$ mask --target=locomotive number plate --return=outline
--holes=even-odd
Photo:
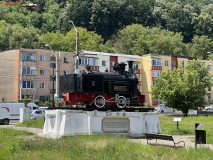
[[[130,120],[127,118],[104,118],[102,121],[102,130],[103,132],[114,133],[125,133],[129,131],[130,129]]]
[[[127,90],[127,86],[114,86],[114,91],[119,91],[126,92]]]

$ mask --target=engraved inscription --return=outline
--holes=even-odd
[[[129,131],[130,127],[130,122],[128,118],[114,118],[108,119],[110,118],[104,118],[102,122],[102,128],[103,132],[109,132],[114,133],[112,132],[119,133],[125,133]]]
[[[114,86],[114,91],[127,91],[127,86]]]

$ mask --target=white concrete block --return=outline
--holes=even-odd
[[[45,122],[43,132],[43,136],[51,137],[54,138],[66,136],[79,135],[102,134],[115,134],[119,135],[121,134],[133,136],[143,136],[147,133],[161,133],[160,123],[159,120],[159,116],[157,113],[149,112],[124,112],[126,111],[115,112],[105,111],[107,112],[99,111],[85,111],[63,110],[47,110],[45,113]]]
[[[22,123],[27,120],[30,120],[31,118],[31,108],[25,107],[21,107],[20,110],[20,117],[19,122]]]

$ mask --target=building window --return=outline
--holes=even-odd
[[[211,87],[209,85],[208,90],[209,91],[211,91]]]
[[[208,70],[212,69],[211,68],[211,65],[208,65]]]
[[[169,62],[167,61],[165,61],[165,66],[169,66]]]
[[[34,67],[30,67],[22,66],[22,75],[35,75],[36,73],[36,68]]]
[[[152,61],[152,66],[162,66],[162,64],[161,59],[153,59],[152,57],[151,61],[152,59],[151,63]]]
[[[138,69],[138,67],[139,69],[138,64],[133,64],[133,69]]]
[[[183,67],[184,67],[184,61],[179,64]]]
[[[102,66],[106,66],[106,61],[102,61]]]
[[[45,88],[45,83],[40,83],[40,88]]]
[[[45,75],[45,70],[43,69],[40,70],[40,75]]]
[[[64,63],[69,63],[69,58],[64,57]]]
[[[87,58],[87,64],[91,66],[98,66],[98,59],[94,58]]]
[[[53,90],[54,89],[50,89],[50,93],[55,93],[55,89]]]
[[[151,84],[153,87],[155,85],[155,81],[152,81]]]
[[[22,85],[21,83],[22,88],[30,89],[35,88],[35,82],[33,81],[22,81]]]
[[[110,66],[114,66],[115,64],[115,62],[114,61],[110,61]]]
[[[35,53],[27,52],[21,52],[21,60],[24,61],[35,61]]]
[[[161,73],[161,70],[152,70],[152,77],[159,77]]]
[[[171,65],[176,65],[176,63],[177,62],[173,61],[172,60]]]
[[[45,61],[45,56],[41,55],[40,57],[40,61]]]
[[[87,58],[79,57],[79,65],[87,65]]]
[[[209,94],[208,99],[208,103],[211,103],[211,96]]]
[[[84,58],[80,57],[79,60],[79,65],[87,65],[94,66],[98,66],[98,59],[96,58]]]

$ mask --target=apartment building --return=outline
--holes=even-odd
[[[55,58],[50,50],[38,49],[25,49],[21,48],[2,52],[0,52],[0,101],[17,102],[21,99],[25,97],[25,96],[33,100],[38,100],[42,101],[47,96],[55,92],[55,85],[53,91],[53,80],[55,80],[55,68],[53,73],[53,67],[55,67]],[[68,52],[54,52],[58,57],[59,75],[63,75],[64,73],[69,74],[73,72],[74,68],[74,53]]]
[[[139,90],[141,90],[141,63],[141,57],[136,55],[117,54],[113,53],[96,52],[90,51],[81,51],[79,55],[79,69],[81,70],[85,70],[85,66],[90,65],[92,70],[94,71],[97,70],[101,72],[105,72],[106,70],[109,72],[115,72],[113,68],[114,66],[114,64],[123,63],[127,64],[126,67],[126,71],[128,71],[128,62],[126,61],[134,61],[133,66],[133,74],[134,72],[137,76],[139,80],[138,85]]]
[[[148,92],[151,91],[151,85],[152,87],[155,83],[155,79],[160,76],[160,75],[162,71],[171,70],[178,67],[179,65],[184,67],[185,66],[191,61],[194,59],[192,57],[178,56],[161,55],[155,54],[149,54],[141,56],[141,90],[142,94],[146,96],[146,103],[152,105],[157,105],[158,103],[158,99],[153,99],[153,96]],[[211,75],[213,72],[213,68],[212,70],[213,64],[213,60],[199,60],[204,64],[208,66],[209,72]],[[207,89],[210,94],[210,95],[205,97],[206,102],[211,103],[212,103],[212,98],[213,96],[211,87],[210,87]]]

